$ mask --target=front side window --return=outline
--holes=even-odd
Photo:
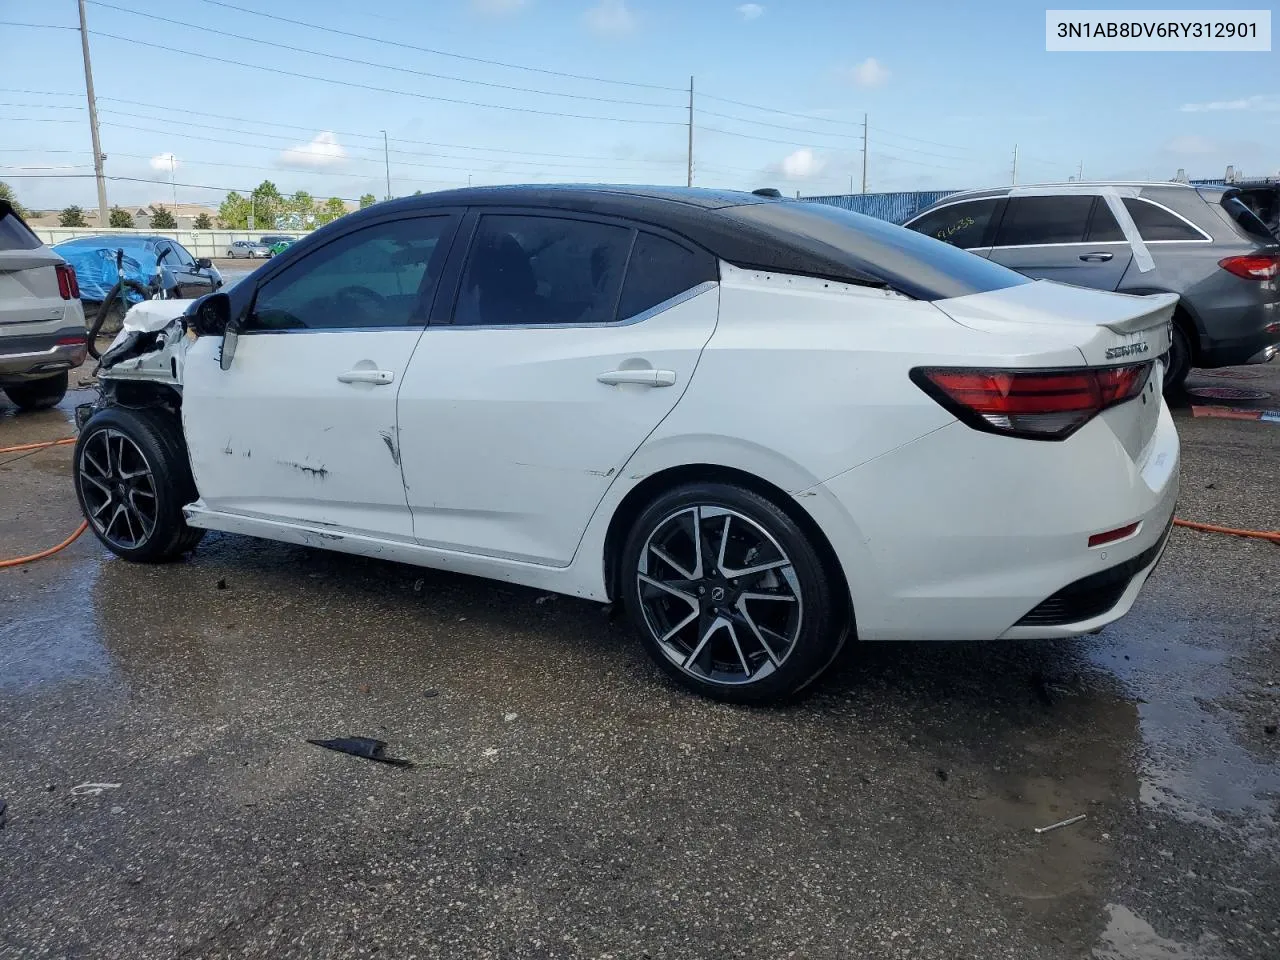
[[[1059,196],[1033,196],[1011,197],[994,242],[995,247],[1080,243],[1084,240],[1095,197],[1090,195],[1063,195]]]
[[[925,214],[910,224],[911,229],[964,249],[981,248],[988,227],[997,207],[998,197],[949,205]]]
[[[194,266],[194,259],[184,247],[178,243],[174,242],[170,244],[174,252],[170,255],[171,259],[175,259],[177,263],[185,267]]]
[[[262,285],[257,293],[248,329],[337,329],[404,326],[424,323],[449,244],[443,242],[451,233],[455,221],[450,215],[404,219],[372,225],[342,236],[291,265]]]
[[[472,243],[454,313],[454,323],[470,325],[585,324],[613,323],[617,315],[619,291],[633,236],[632,229],[610,224],[556,217],[494,214],[481,217]]]

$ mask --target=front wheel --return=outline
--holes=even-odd
[[[753,491],[718,482],[683,485],[659,497],[637,518],[624,547],[621,562],[625,606],[650,656],[668,675],[687,688],[713,698],[742,703],[766,703],[790,698],[817,677],[835,658],[848,632],[844,592],[834,585],[813,542],[783,509]]]
[[[97,538],[114,553],[127,560],[142,562],[165,562],[194,549],[205,531],[187,526],[181,508],[196,499],[196,491],[177,420],[157,410],[114,408],[95,413],[80,432],[73,459],[76,494],[83,512]]]

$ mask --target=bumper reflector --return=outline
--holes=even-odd
[[[1088,539],[1088,546],[1091,548],[1122,540],[1133,534],[1138,529],[1139,523],[1135,522],[1106,532],[1091,535]]]

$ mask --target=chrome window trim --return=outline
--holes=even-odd
[[[706,280],[629,318],[601,323],[580,323],[570,322],[503,324],[460,324],[454,323],[429,325],[428,330],[456,329],[461,330],[561,329],[595,329],[623,327],[641,323],[684,302],[718,287],[720,281]]]

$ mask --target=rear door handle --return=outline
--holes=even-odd
[[[622,369],[606,372],[598,375],[597,380],[602,383],[611,385],[624,384],[635,384],[653,387],[665,387],[675,385],[677,377],[675,371],[647,368],[640,369]]]
[[[1080,255],[1079,258],[1081,261],[1092,262],[1106,262],[1112,260],[1114,255],[1109,252],[1091,252]]]
[[[353,369],[337,375],[338,381],[345,383],[364,383],[376,385],[384,385],[391,384],[394,380],[394,375],[392,371],[372,369]]]

